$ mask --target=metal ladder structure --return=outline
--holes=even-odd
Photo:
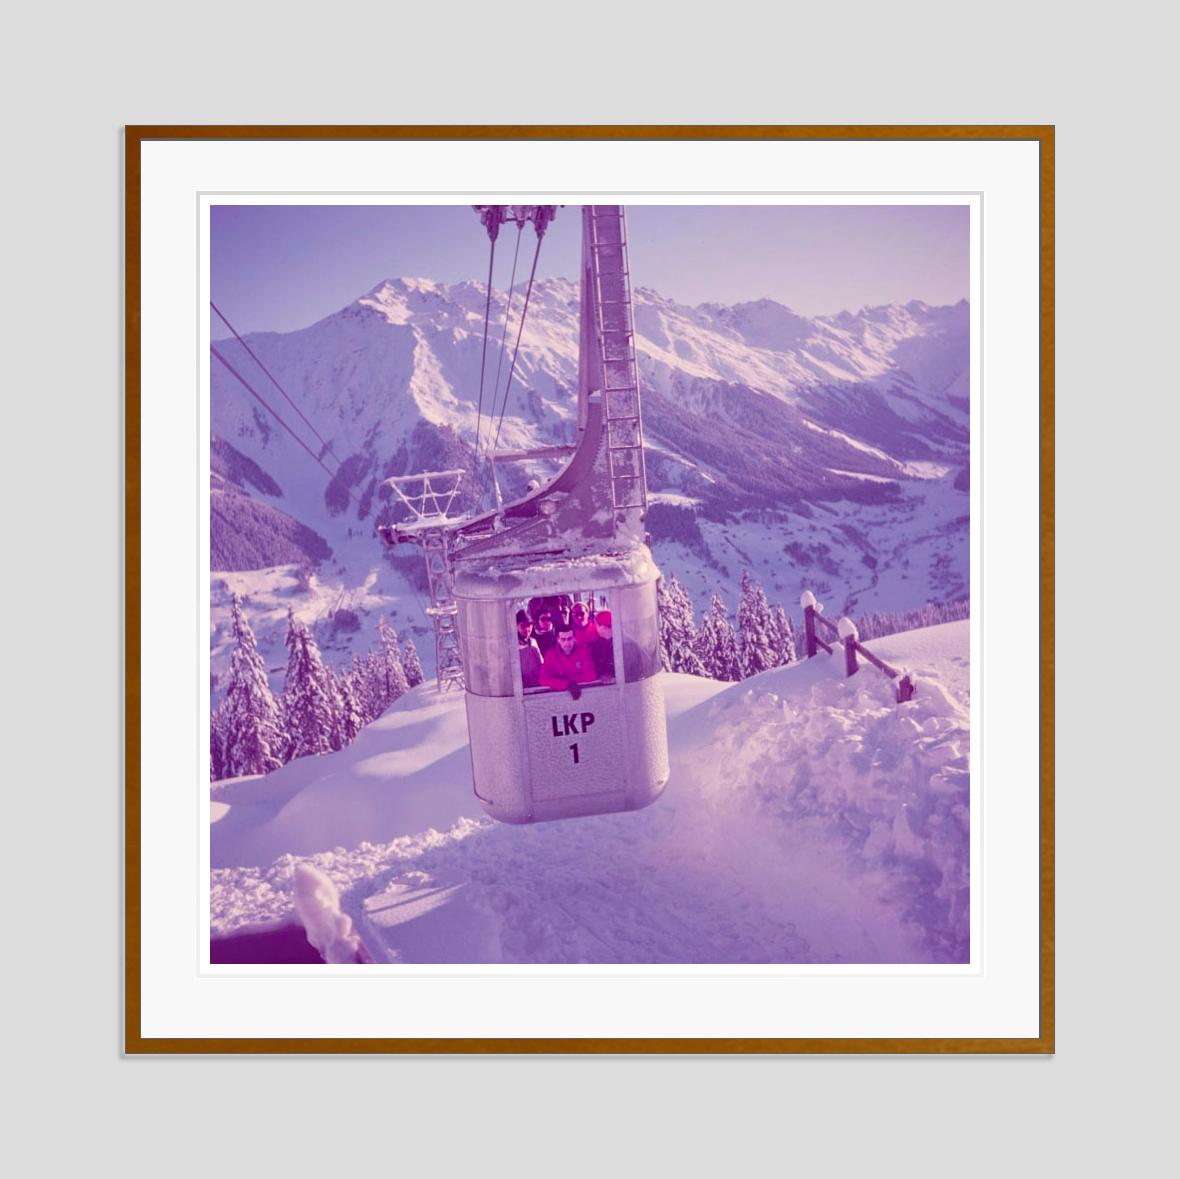
[[[444,692],[453,687],[463,690],[464,680],[457,624],[457,608],[453,593],[453,579],[448,548],[449,544],[447,530],[442,525],[423,531],[422,542],[426,564],[431,603],[425,612],[434,620],[436,647],[436,674],[439,691]]]
[[[395,477],[386,481],[413,514],[415,519],[398,526],[398,531],[407,537],[412,536],[421,544],[425,557],[430,603],[425,612],[434,622],[437,685],[440,692],[456,687],[462,690],[464,681],[457,623],[458,610],[453,593],[453,577],[449,549],[449,528],[455,523],[448,514],[459,489],[463,474],[462,469]]]
[[[614,510],[646,508],[647,497],[630,284],[625,213],[622,206],[590,206],[589,213],[591,268],[599,319],[597,343],[601,365],[612,500]]]

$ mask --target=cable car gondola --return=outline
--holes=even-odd
[[[656,800],[669,778],[667,734],[660,663],[656,585],[659,575],[643,531],[647,498],[624,209],[620,206],[585,206],[582,210],[581,319],[576,445],[491,456],[497,507],[467,520],[451,521],[446,512],[458,483],[458,471],[390,480],[418,517],[408,525],[384,525],[380,532],[389,545],[412,536],[425,546],[439,645],[440,685],[462,665],[475,793],[486,813],[502,822],[523,823],[639,809]],[[568,654],[559,659],[547,655],[539,680],[523,634],[547,607],[561,617],[562,601],[581,606],[588,624],[555,637]],[[554,479],[512,502],[501,503],[493,464],[557,456],[568,459]],[[493,243],[501,223],[533,221],[539,237],[557,212],[554,206],[482,206],[477,209]],[[610,618],[609,641],[592,619]]]

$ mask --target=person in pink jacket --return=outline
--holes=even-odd
[[[569,690],[573,699],[577,700],[581,694],[581,684],[594,681],[597,677],[593,658],[589,648],[576,642],[572,627],[559,625],[557,629],[557,642],[545,657],[540,674],[540,684],[557,691]]]

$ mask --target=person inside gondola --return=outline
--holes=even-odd
[[[544,659],[540,673],[540,682],[545,686],[557,691],[568,690],[575,701],[580,698],[582,684],[594,681],[597,677],[593,659],[588,649],[576,643],[572,627],[558,625],[556,644]]]
[[[599,632],[589,618],[589,609],[586,603],[578,602],[573,605],[571,612],[571,622],[576,643],[580,646],[588,648],[599,636]]]
[[[518,609],[516,617],[522,685],[526,689],[539,687],[541,682],[542,654],[538,645],[532,636],[533,624],[526,611]]]
[[[595,625],[601,637],[590,646],[599,678],[605,682],[612,682],[616,679],[613,643],[613,619],[610,611],[601,610],[596,614]],[[624,637],[622,643],[623,663],[626,679],[629,683],[653,675],[657,669],[655,659],[636,643]]]
[[[573,600],[568,594],[535,597],[529,600],[527,609],[535,624],[537,623],[542,613],[549,613],[552,621],[556,623],[559,619],[559,611],[564,609],[568,619],[568,612]]]
[[[614,650],[612,636],[612,617],[609,611],[601,610],[596,613],[594,624],[599,636],[589,645],[598,678],[605,682],[614,682],[615,676]]]
[[[552,617],[549,611],[545,610],[539,615],[532,635],[540,650],[543,658],[556,645],[556,632],[553,626]]]

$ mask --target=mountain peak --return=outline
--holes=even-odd
[[[388,289],[408,292],[433,293],[445,288],[445,284],[429,278],[412,276],[403,276],[394,278],[385,279],[374,288],[374,292],[383,289]]]

